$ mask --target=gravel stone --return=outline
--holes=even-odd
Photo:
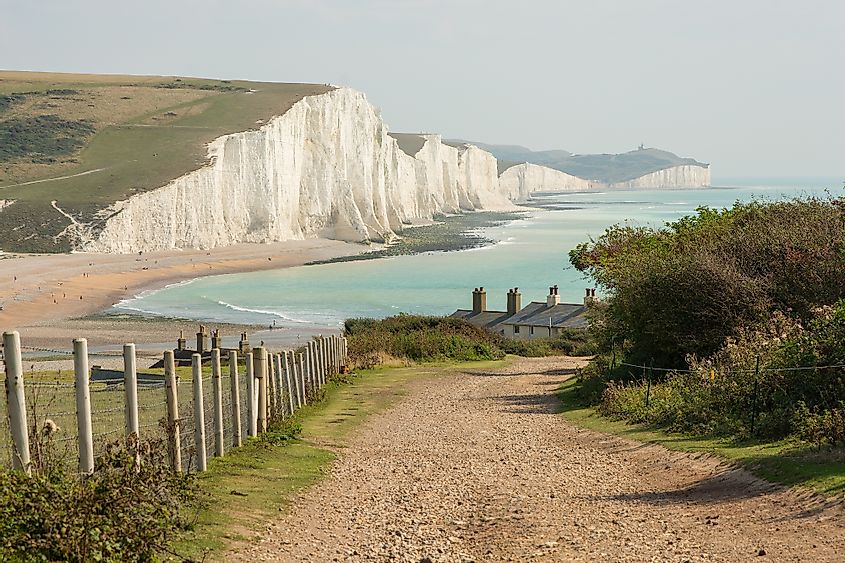
[[[431,563],[509,561],[743,561],[763,556],[774,561],[842,561],[845,542],[845,513],[841,499],[830,499],[773,486],[712,456],[676,452],[578,428],[559,415],[555,390],[584,360],[562,357],[519,360],[500,370],[455,372],[412,382],[405,398],[386,412],[370,417],[340,455],[328,478],[307,490],[258,537],[235,548],[225,559],[235,561],[315,561]]]

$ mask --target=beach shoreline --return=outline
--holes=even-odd
[[[36,255],[0,255],[0,332],[18,330],[25,345],[36,347],[68,349],[73,338],[86,337],[90,346],[107,346],[130,342],[168,342],[178,336],[178,330],[191,329],[185,334],[190,342],[197,325],[195,321],[150,317],[135,320],[99,315],[118,303],[143,293],[205,276],[282,269],[373,250],[374,246],[318,238],[265,244],[239,244],[211,250],[180,250],[135,254],[97,254],[83,253]],[[237,330],[251,325],[226,325],[228,329]]]

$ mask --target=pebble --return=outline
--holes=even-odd
[[[813,561],[840,561],[835,550],[845,542],[845,518],[841,507],[818,507],[819,500],[776,489],[746,473],[710,457],[668,451],[659,446],[640,444],[572,426],[558,412],[555,393],[566,376],[559,373],[579,365],[583,360],[564,358],[521,359],[494,373],[453,372],[431,379],[414,380],[403,399],[387,411],[370,417],[340,453],[329,477],[303,493],[258,541],[239,544],[224,559],[234,561],[317,561],[429,563],[468,563],[482,561],[589,561],[593,560],[740,561],[752,553],[780,560],[806,559],[806,546],[813,545]],[[800,517],[813,506],[816,519]]]

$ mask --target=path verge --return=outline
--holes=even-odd
[[[845,491],[845,450],[825,448],[820,450],[792,439],[773,441],[740,440],[735,438],[700,437],[668,432],[664,429],[645,424],[631,424],[599,415],[594,408],[582,405],[576,394],[576,381],[574,377],[561,384],[558,395],[561,401],[561,412],[567,420],[587,429],[626,438],[640,442],[655,444],[681,452],[713,454],[750,471],[756,475],[773,483],[795,487],[826,495],[842,495]]]

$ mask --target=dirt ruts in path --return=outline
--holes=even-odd
[[[462,373],[414,382],[406,399],[388,411],[369,420],[337,462],[330,477],[302,495],[256,542],[228,555],[226,559],[248,561],[711,561],[845,561],[845,515],[840,505],[774,487],[740,470],[730,470],[714,458],[667,451],[576,428],[555,413],[555,390],[579,360],[563,358],[525,359],[492,373]]]

